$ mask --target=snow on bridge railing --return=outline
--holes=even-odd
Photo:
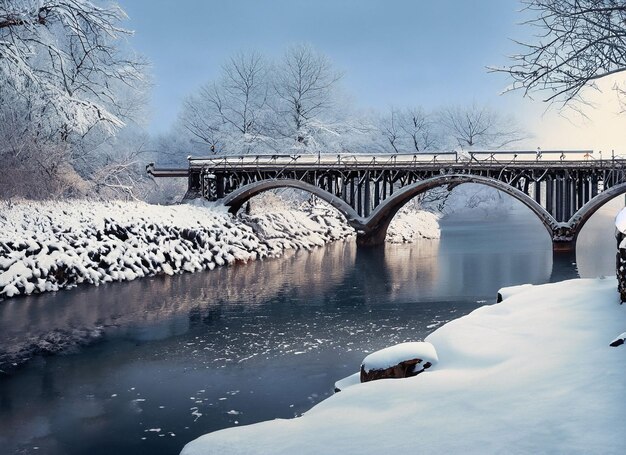
[[[386,165],[417,163],[434,163],[442,161],[449,162],[458,162],[458,153],[454,152],[437,152],[413,154],[390,154],[386,153],[372,154],[355,153],[331,154],[273,154],[251,155],[231,155],[208,157],[189,158],[190,167],[219,166],[239,166],[262,165],[270,166],[283,165],[303,166],[310,165]]]
[[[189,167],[278,166],[334,165],[358,166],[377,165],[403,165],[431,163],[462,163],[473,162],[480,163],[491,162],[495,163],[516,162],[535,162],[543,160],[548,161],[582,161],[595,160],[592,150],[486,150],[429,152],[409,154],[401,153],[394,154],[382,153],[373,154],[359,153],[325,154],[270,154],[248,155],[226,155],[207,157],[189,157]]]
[[[535,150],[512,150],[508,151],[498,150],[484,150],[470,151],[466,152],[469,156],[470,161],[483,162],[513,162],[542,161],[545,155],[548,161],[583,161],[594,160],[593,150],[542,150],[539,148]]]
[[[401,153],[393,154],[383,153],[369,154],[363,153],[319,154],[269,154],[247,155],[226,155],[202,157],[188,157],[189,169],[214,168],[228,169],[272,167],[288,168],[309,167],[382,167],[456,164],[469,167],[487,165],[498,165],[542,163],[548,165],[563,163],[573,164],[591,162],[603,164],[612,161],[626,161],[623,157],[612,153],[610,157],[605,156],[603,161],[602,151],[597,158],[592,150],[538,150],[493,150],[445,151],[418,153]],[[177,177],[187,175],[188,169],[161,168],[156,169],[151,162],[147,167],[148,173],[155,177]]]

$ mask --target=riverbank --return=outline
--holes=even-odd
[[[626,441],[622,435],[626,412],[623,405],[626,389],[622,376],[626,366],[625,346],[610,347],[609,343],[626,329],[626,307],[620,306],[616,280],[611,279],[580,279],[516,289],[500,304],[481,307],[468,315],[444,325],[426,338],[437,350],[439,363],[421,375],[403,380],[384,380],[355,385],[322,402],[299,418],[273,421],[211,433],[189,443],[181,453],[188,455],[213,453],[240,454],[336,453],[375,454],[402,451],[411,448],[423,453],[625,453]]]
[[[160,206],[136,202],[104,202],[73,200],[65,201],[3,203],[0,219],[0,299],[70,288],[82,283],[99,284],[114,281],[127,281],[146,276],[192,272],[240,262],[280,256],[286,250],[309,249],[353,236],[354,232],[341,215],[330,207],[320,204],[301,203],[296,209],[275,203],[267,207],[257,206],[250,214],[233,217],[223,207],[194,206],[190,205]],[[435,215],[429,214],[420,218],[432,222],[420,230],[431,238],[439,233]],[[407,241],[423,234],[416,228],[399,227],[397,236]]]
[[[192,272],[240,262],[279,256],[287,249],[308,249],[352,236],[353,231],[334,210],[319,206],[311,207],[307,213],[300,211],[281,212],[235,217],[220,207],[197,207],[189,205],[159,206],[136,202],[103,202],[73,200],[49,202],[20,202],[4,205],[0,219],[0,298],[70,288],[82,283],[97,284],[115,281],[127,281],[146,276]]]

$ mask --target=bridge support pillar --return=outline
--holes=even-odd
[[[578,271],[576,263],[576,253],[574,249],[567,250],[553,250],[553,261],[552,270],[549,282],[557,282],[574,277],[578,276]]]
[[[553,247],[553,252],[557,253],[560,252],[566,252],[575,251],[576,247],[576,241],[574,240],[554,240],[554,238],[552,243]]]
[[[363,230],[357,230],[357,236],[356,241],[358,246],[362,247],[366,247],[382,245],[385,243],[386,233],[387,229],[378,229],[376,230],[365,231]]]
[[[556,254],[556,252],[562,252],[575,251],[576,247],[577,232],[576,229],[568,224],[562,223],[559,227],[555,228],[552,233],[552,238],[553,250]]]

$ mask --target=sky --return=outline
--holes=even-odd
[[[153,86],[149,130],[155,134],[166,133],[176,119],[183,100],[206,82],[216,79],[224,61],[236,52],[256,50],[269,57],[278,59],[290,44],[307,43],[329,57],[337,69],[343,73],[342,88],[358,108],[383,110],[392,107],[422,107],[432,109],[445,105],[465,105],[475,101],[513,115],[529,132],[529,140],[523,145],[534,148],[621,149],[626,155],[626,135],[620,131],[626,123],[626,115],[618,116],[619,106],[612,91],[608,90],[601,96],[593,96],[597,107],[586,112],[588,119],[571,117],[566,120],[554,107],[547,112],[544,103],[523,98],[520,93],[501,94],[510,82],[504,75],[489,73],[485,67],[507,65],[507,56],[519,50],[513,39],[528,40],[533,31],[519,24],[523,19],[518,0],[249,0],[117,0],[130,17],[125,26],[136,33],[129,44],[150,61]]]

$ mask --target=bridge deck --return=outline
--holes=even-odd
[[[455,152],[446,152],[411,154],[290,154],[227,156],[216,156],[196,158],[189,157],[189,168],[164,168],[156,169],[153,164],[148,166],[148,172],[155,177],[183,177],[189,175],[189,170],[195,171],[200,170],[262,171],[301,170],[321,171],[336,170],[361,170],[414,169],[429,170],[446,169],[454,172],[472,169],[494,169],[499,168],[536,170],[549,168],[568,169],[594,169],[622,167],[626,166],[626,159],[596,159],[591,150],[550,150],[539,153],[535,151],[474,151],[463,154]]]

